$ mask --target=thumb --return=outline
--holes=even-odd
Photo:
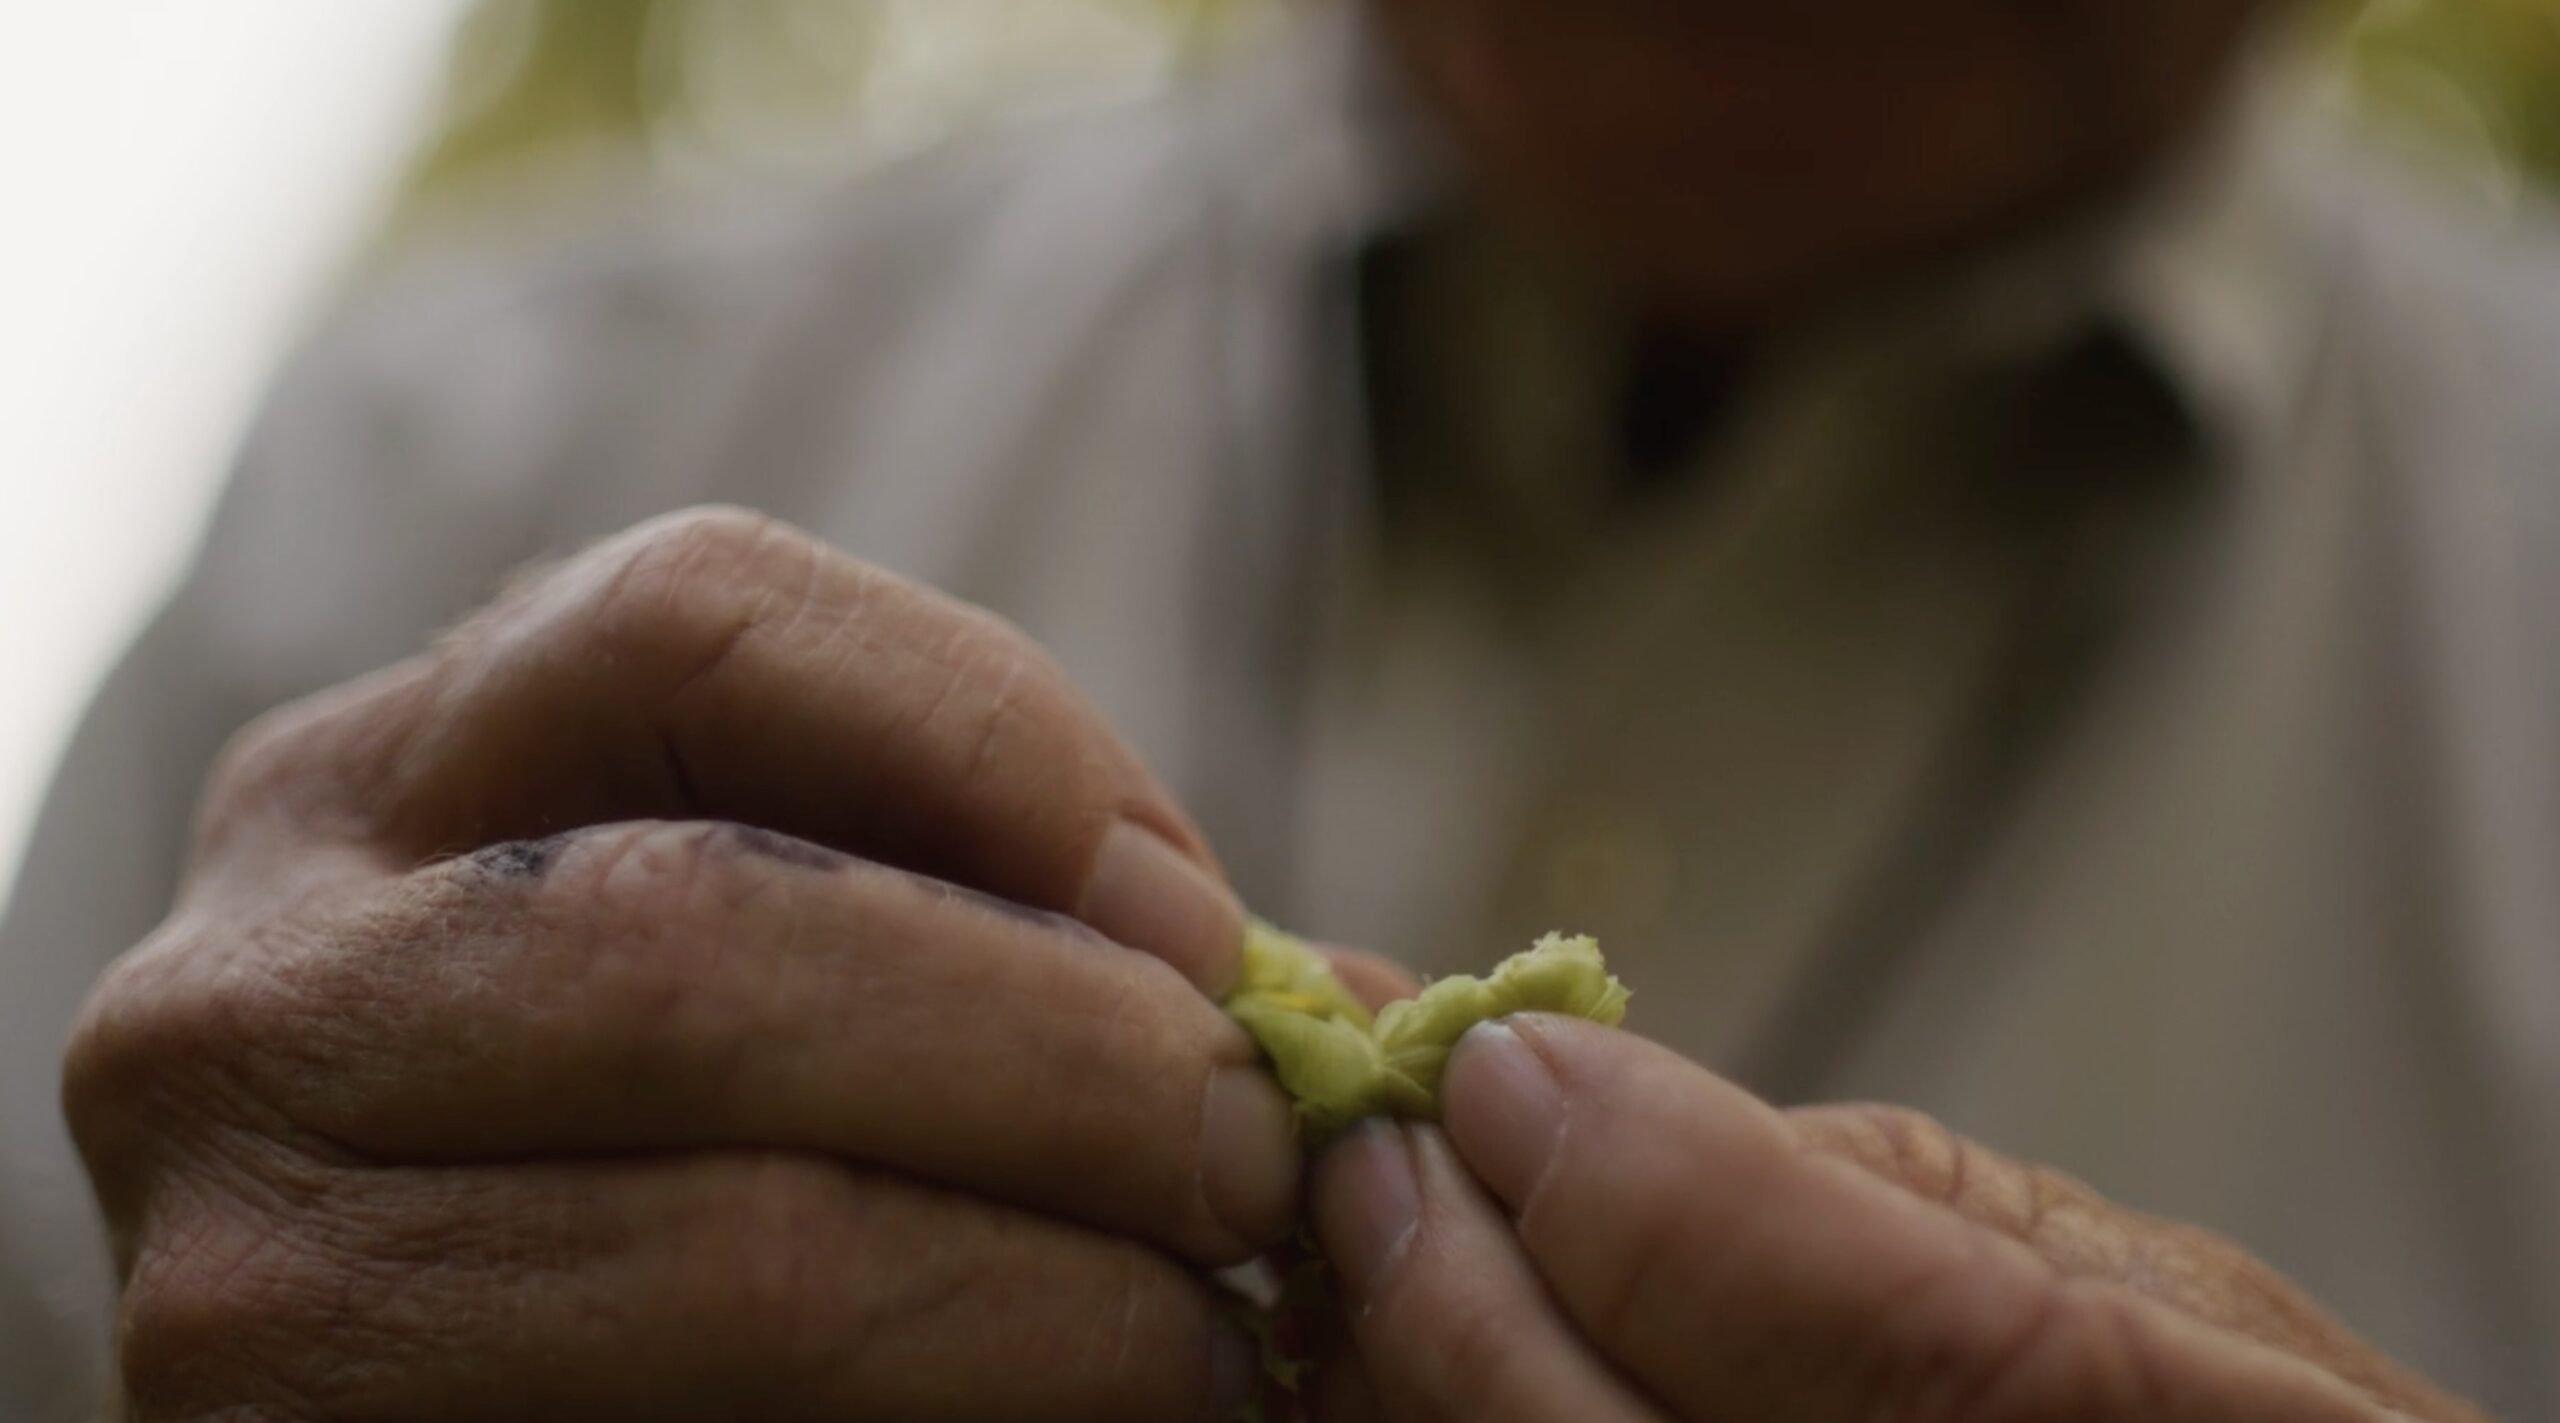
[[[2182,1419],[2261,1423],[2375,1423],[2386,1414],[2324,1369],[2169,1310],[2109,1281],[2069,1275],[2019,1241],[1806,1144],[1785,1115],[1672,1053],[1629,1035],[1566,1020],[1526,1016],[1475,1030],[1454,1055],[1442,1094],[1447,1132],[1467,1164],[1513,1214],[1524,1249],[1566,1313],[1600,1352],[1683,1416],[1854,1420],[1913,1415],[2008,1423]]]

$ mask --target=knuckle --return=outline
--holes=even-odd
[[[289,1381],[297,1358],[326,1338],[314,1316],[314,1302],[336,1294],[320,1261],[270,1221],[207,1206],[178,1210],[136,1256],[118,1303],[115,1359],[124,1394],[135,1417],[200,1417],[249,1405],[260,1416],[291,1418],[311,1416]]]
[[[814,871],[833,863],[821,848],[721,822],[641,821],[588,828],[542,842],[503,845],[416,878],[416,889],[381,909],[368,929],[393,947],[327,975],[326,1007],[343,1028],[326,1045],[338,1058],[377,1061],[375,1077],[398,1082],[404,1070],[366,1035],[366,1026],[395,1025],[390,1042],[448,1056],[460,1026],[476,1020],[507,1023],[519,1034],[549,1022],[575,1034],[577,1057],[632,1101],[649,1101],[676,1115],[724,1099],[759,1052],[771,1053],[776,1023],[792,1021],[789,997],[807,982],[793,967],[813,942],[798,898],[826,881]],[[365,1136],[362,1126],[338,1118],[332,1135]]]
[[[968,669],[984,681],[1000,684],[1025,682],[1033,693],[1046,690],[1045,680],[1060,671],[1050,654],[1014,622],[1000,614],[976,604],[945,600],[950,626],[946,647],[953,666]]]
[[[1973,1150],[1964,1140],[1933,1117],[1905,1108],[1869,1103],[1836,1108],[1837,1116],[1848,1135],[1850,1153],[1865,1168],[1927,1199],[1947,1204],[1962,1195],[1972,1162]]]
[[[947,622],[915,644],[916,677],[933,690],[909,703],[912,721],[890,728],[892,735],[932,748],[935,762],[950,767],[956,783],[1007,788],[1007,798],[1030,814],[1057,819],[1043,829],[1063,843],[1098,841],[1108,823],[1106,786],[1125,773],[1113,738],[1102,732],[1070,678],[1049,653],[993,614],[951,603]]]
[[[1404,1305],[1428,1322],[1429,1347],[1414,1351],[1429,1362],[1425,1385],[1448,1418],[1497,1419],[1513,1416],[1512,1403],[1523,1394],[1513,1386],[1516,1372],[1535,1345],[1533,1324],[1515,1309],[1483,1292],[1466,1289],[1455,1279],[1440,1286],[1410,1293]]]
[[[2083,1257],[2092,1228],[2110,1218],[2106,1204],[2086,1184],[2051,1168],[2017,1161],[1978,1145],[1924,1113],[1882,1104],[1852,1104],[1806,1110],[1793,1116],[1806,1142],[1813,1148],[1841,1158],[1889,1184],[2030,1246],[2049,1258],[2068,1265]]]
[[[698,1281],[699,1298],[717,1303],[703,1318],[725,1320],[745,1345],[734,1356],[763,1358],[784,1376],[800,1374],[869,1331],[867,1321],[845,1318],[846,1303],[861,1295],[832,1271],[861,1252],[845,1239],[860,1219],[853,1198],[859,1187],[855,1179],[821,1162],[776,1154],[741,1165],[725,1188],[707,1201],[705,1228],[713,1245],[695,1257],[706,1277]]]
[[[2258,1338],[2315,1338],[2324,1330],[2320,1314],[2281,1273],[2226,1238],[2198,1226],[2154,1221],[2119,1213],[2105,1225],[2091,1224],[2083,1233],[2106,1239],[2106,1276],[2145,1297],[2211,1324]]]
[[[2012,1165],[2014,1207],[2001,1221],[2016,1237],[2049,1257],[2068,1262],[2084,1257],[2095,1239],[2114,1234],[2123,1217],[2085,1183],[2063,1172],[2043,1165]]]
[[[2171,1381],[2182,1372],[2177,1360],[2163,1355],[2164,1342],[2136,1300],[2115,1290],[2049,1274],[2040,1288],[2010,1322],[2008,1328],[1968,1362],[1959,1359],[1944,1370],[1943,1407],[1928,1416],[1933,1419],[2145,1418],[2174,1416],[2183,1411]]]
[[[956,691],[965,690],[964,723],[970,745],[960,773],[967,778],[1014,775],[1026,768],[1007,764],[1006,748],[1026,739],[1018,734],[1025,730],[1060,725],[1073,714],[1073,698],[1066,692],[1064,679],[1045,653],[1008,628],[1001,631],[974,631],[958,643],[948,674]]]
[[[1613,1339],[1642,1336],[1646,1322],[1661,1302],[1666,1288],[1664,1277],[1674,1261],[1693,1259],[1697,1219],[1673,1194],[1657,1190],[1630,1192],[1620,1206],[1620,1221],[1598,1239],[1602,1247],[1591,1252],[1589,1296],[1592,1337]]]
[[[608,568],[586,617],[608,651],[640,657],[646,666],[676,659],[680,675],[692,676],[717,663],[754,624],[772,615],[779,600],[805,596],[812,565],[829,555],[812,539],[772,519],[736,508],[692,509],[640,526],[602,551]]]
[[[304,726],[290,706],[271,710],[242,727],[219,750],[206,779],[203,795],[209,818],[260,802],[278,783],[288,778],[295,759],[293,752]]]
[[[260,715],[238,730],[217,753],[203,789],[197,839],[200,851],[219,844],[239,825],[293,799],[296,790],[311,779],[321,741],[335,711],[326,694],[283,705]]]
[[[61,1063],[61,1106],[75,1134],[112,1116],[133,1096],[137,1069],[150,1067],[159,1056],[152,1049],[154,1039],[165,1031],[152,981],[158,978],[156,955],[146,945],[112,963],[92,990],[69,1035]]]
[[[439,1373],[438,1359],[460,1341],[487,1340],[537,1294],[519,1287],[570,1223],[525,1214],[507,1194],[418,1176],[388,1189],[372,1173],[300,1168],[245,1191],[199,1178],[156,1211],[127,1269],[117,1316],[116,1365],[128,1396],[154,1400],[154,1415],[202,1420],[262,1408],[279,1418],[328,1419],[404,1415],[420,1379]]]
[[[741,972],[741,960],[760,951],[767,938],[753,930],[757,920],[790,920],[791,876],[772,873],[739,849],[740,837],[749,833],[724,824],[658,822],[624,828],[600,843],[583,879],[561,887],[590,917],[566,967],[602,1013],[617,1021],[657,1024],[684,1039],[743,1037],[770,1004],[741,1001],[723,985],[745,987],[771,976]]]
[[[201,873],[235,843],[271,847],[322,839],[354,843],[380,830],[380,768],[393,760],[418,723],[422,692],[431,687],[436,658],[422,655],[269,710],[237,730],[216,755],[203,788],[194,833],[195,870]],[[301,861],[271,854],[267,859],[301,873]]]
[[[109,967],[92,992],[72,1030],[61,1063],[61,1106],[75,1137],[96,1162],[119,1156],[141,1121],[156,1120],[172,1098],[195,1100],[211,1080],[226,1076],[267,1037],[277,1015],[279,992],[264,976],[249,970],[206,971],[221,950],[200,927],[177,919]]]
[[[949,622],[937,652],[955,680],[977,687],[982,709],[989,712],[1052,710],[1070,697],[1065,673],[1048,651],[1010,620],[975,605],[944,600]]]
[[[1176,1343],[1209,1327],[1199,1295],[1162,1257],[1132,1249],[1122,1255],[1118,1273],[1086,1316],[1093,1332],[1088,1344],[1072,1352],[1084,1369],[1060,1391],[1085,1402],[1075,1413],[1121,1420],[1197,1417],[1202,1389],[1179,1365]]]
[[[1868,1358],[1866,1393],[1897,1423],[1974,1423],[2066,1417],[2110,1418],[2156,1416],[2142,1405],[2151,1380],[2138,1354],[2148,1332],[2127,1298],[2044,1267],[2015,1275],[1975,1257],[1957,1260],[1916,1280],[1904,1293],[1900,1318],[1921,1322],[1918,1328],[1871,1336],[1883,1351]]]
[[[629,560],[637,568],[670,574],[679,581],[695,574],[757,564],[771,552],[775,544],[800,540],[801,536],[773,517],[735,506],[705,505],[681,510],[641,524],[625,535]]]
[[[2148,1418],[2177,1416],[2189,1406],[2175,1380],[2189,1372],[2175,1355],[2179,1350],[2164,1337],[2146,1308],[2130,1294],[2101,1286],[2066,1284],[2055,1289],[2061,1300],[2051,1311],[2058,1318],[2069,1316],[2065,1324],[2043,1333],[2045,1361],[2033,1360],[2023,1349],[2013,1367],[2020,1378],[2032,1376],[2031,1363],[2046,1362],[2061,1406],[2080,1416]]]
[[[410,927],[396,897],[389,908],[373,897],[351,901],[321,889],[246,923],[206,908],[185,908],[104,972],[72,1026],[60,1063],[60,1108],[111,1218],[176,1170],[215,1161],[238,1167],[246,1150],[263,1163],[329,1157],[349,1150],[329,1119],[364,1102],[367,1073],[406,1070],[387,1055],[386,1040],[421,986],[420,967],[434,955],[396,953]]]

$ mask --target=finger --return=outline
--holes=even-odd
[[[1552,1304],[1509,1229],[1435,1129],[1375,1122],[1356,1130],[1328,1152],[1316,1171],[1313,1199],[1319,1236],[1335,1268],[1367,1382],[1388,1419],[1535,1423],[1564,1419],[1630,1423],[1655,1417],[1583,1344]],[[1356,1385],[1339,1384],[1353,1408],[1359,1406]]]
[[[1373,1012],[1391,1002],[1412,997],[1419,993],[1422,985],[1407,969],[1389,959],[1357,950],[1318,945],[1338,979],[1362,1004]]]
[[[2266,1264],[2210,1232],[2141,1215],[2113,1204],[2083,1183],[2049,1169],[2012,1159],[1967,1140],[1920,1113],[1882,1105],[1842,1104],[1787,1111],[1787,1124],[1804,1147],[1842,1160],[2025,1246],[2066,1275],[2117,1282],[2189,1317],[2316,1363],[2412,1417],[2447,1418],[2473,1416],[2465,1406],[2379,1353]]]
[[[419,1420],[822,1418],[835,1420],[1222,1419],[1257,1381],[1252,1349],[1221,1320],[1204,1285],[1144,1248],[806,1157],[713,1156],[628,1162],[396,1172],[351,1171],[307,1179],[280,1216],[203,1206],[173,1228],[189,1249],[146,1261],[125,1293],[120,1334],[135,1417],[307,1417]]]
[[[1165,964],[1109,943],[1082,926],[765,832],[723,825],[660,823],[597,828],[545,846],[514,846],[425,870],[272,967],[258,992],[286,995],[239,1016],[259,1039],[238,1054],[266,1066],[257,1089],[297,1124],[377,1161],[457,1161],[728,1145],[800,1148],[879,1165],[1158,1241],[1206,1261],[1233,1262],[1288,1231],[1301,1167],[1288,1099],[1259,1067],[1247,1037]]]
[[[1368,1378],[1366,1367],[1355,1353],[1346,1352],[1317,1364],[1301,1396],[1304,1412],[1311,1423],[1388,1423],[1389,1416]]]
[[[1022,903],[1079,915],[1106,934],[1170,960],[1213,994],[1229,983],[1241,938],[1241,920],[1196,831],[1051,660],[1017,631],[984,613],[842,556],[785,525],[735,511],[697,511],[652,523],[585,553],[450,635],[431,655],[265,721],[226,756],[206,840],[219,846],[244,840],[243,827],[271,826],[278,820],[347,832],[414,860],[576,826],[655,817],[753,823],[964,883]],[[246,843],[290,855],[293,846],[245,832]]]
[[[2185,1319],[2113,1286],[2067,1277],[2017,1243],[1799,1144],[1780,1114],[1665,1050],[1606,1029],[1541,1016],[1474,1030],[1453,1056],[1442,1099],[1449,1132],[1471,1167],[1517,1216],[1521,1239],[1565,1309],[1602,1350],[1669,1405],[1699,1414],[1850,1420],[1909,1410],[1979,1420],[2374,1420],[2379,1412],[2320,1370]]]

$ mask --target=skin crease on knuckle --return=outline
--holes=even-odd
[[[418,878],[399,910],[383,975],[352,968],[338,996],[355,1012],[384,999],[416,1009],[378,1050],[447,1059],[418,1081],[429,1087],[457,1076],[489,1090],[453,1037],[502,1023],[521,1038],[505,1052],[583,1073],[610,1072],[619,1098],[657,1100],[668,1117],[709,1115],[772,1024],[789,1022],[800,951],[790,938],[810,876],[838,874],[857,862],[830,849],[759,830],[721,823],[640,821],[495,846]],[[472,1155],[468,1122],[449,1129],[419,1128],[442,1151]],[[371,1111],[388,1099],[430,1112],[435,1105],[412,1092],[373,1093]],[[538,1130],[538,1118],[507,1112],[508,1129],[519,1138]],[[397,1062],[376,1062],[367,1074],[376,1080],[403,1070]]]
[[[737,572],[764,564],[774,541],[793,541],[800,537],[771,517],[741,508],[715,505],[683,509],[642,523],[606,539],[572,561],[570,566],[591,565],[599,570],[610,592],[595,600],[602,605],[631,608],[637,624],[646,625],[665,614],[682,612],[690,589],[705,581],[719,584]]]
[[[1530,1323],[1463,1293],[1464,1279],[1453,1279],[1426,1302],[1442,1317],[1435,1323],[1429,1394],[1439,1405],[1438,1416],[1454,1420],[1512,1420],[1516,1423],[1542,1423],[1516,1402],[1522,1391],[1514,1387],[1523,1335]],[[1425,1308],[1425,1300],[1408,1301],[1408,1308]]]
[[[1840,1159],[2006,1238],[2020,1241],[2068,1280],[2105,1283],[2191,1320],[2316,1365],[2376,1400],[2427,1416],[2460,1416],[2459,1405],[2440,1398],[2320,1309],[2272,1268],[2210,1231],[2160,1220],[2115,1206],[2079,1180],[1984,1149],[1923,1114],[1878,1104],[1849,1104],[1796,1110],[1788,1118],[1808,1149]]]
[[[1946,1217],[1914,1216],[1903,1231],[1905,1239],[1934,1238],[1938,1247],[1902,1259],[1903,1278],[1889,1285],[1854,1336],[1872,1346],[1858,1393],[1888,1401],[1914,1419],[2042,1420],[2057,1417],[2138,1418],[2197,1416],[2189,1400],[2174,1406],[2177,1380],[2196,1359],[2180,1357],[2180,1346],[2222,1354],[2228,1345],[2195,1339],[2165,1343],[2155,1307],[2102,1275],[2072,1274],[2035,1243],[2050,1215],[2042,1202],[2053,1189],[1922,1116],[1889,1107],[1823,1108],[1809,1137],[1837,1144],[1820,1161],[1861,1187],[1880,1183]]]
[[[790,620],[806,605],[828,554],[811,539],[765,516],[727,507],[685,511],[643,526],[605,545],[594,557],[602,566],[593,592],[573,616],[591,627],[603,650],[671,671],[670,691],[677,692],[712,675],[751,632],[777,618]]]
[[[806,1155],[735,1153],[653,1161],[451,1171],[366,1168],[322,1173],[290,1199],[255,1185],[193,1192],[155,1217],[126,1287],[122,1366],[131,1419],[564,1417],[607,1399],[648,1400],[645,1416],[945,1417],[956,1404],[1023,1417],[1034,1399],[1055,1418],[1192,1418],[1198,1413],[1211,1316],[1206,1295],[1187,1273],[1150,1253]],[[965,1399],[948,1389],[985,1358],[1009,1359],[1018,1371]]]
[[[413,660],[266,713],[235,734],[218,755],[205,783],[191,835],[181,902],[225,904],[245,913],[274,909],[277,897],[384,865],[374,845],[380,830],[378,807],[361,789],[378,765],[397,754],[408,723],[403,710],[428,675],[424,660]]]
[[[348,1221],[290,1208],[245,1180],[236,1178],[219,1186],[198,1179],[154,1213],[128,1271],[119,1303],[118,1360],[126,1420],[251,1416],[314,1420],[339,1414],[329,1397],[359,1380],[389,1373],[403,1342],[368,1322],[382,1300],[396,1298],[405,1286],[391,1271],[367,1270],[340,1248],[354,1233]]]
[[[2145,1298],[2107,1270],[2075,1274],[1998,1225],[2081,1239],[2107,1207],[2066,1179],[2014,1165],[1913,1114],[1859,1107],[1781,1114],[1717,1090],[1729,1110],[1648,1122],[1645,1103],[1685,1103],[1706,1084],[1691,1067],[1667,1077],[1659,1053],[1558,1027],[1545,1055],[1571,1093],[1564,1134],[1520,1203],[1519,1230],[1561,1298],[1622,1363],[1686,1373],[1698,1396],[1796,1397],[1815,1416],[1998,1419],[2045,1423],[2057,1418],[2363,1418],[2376,1416],[2329,1353],[2264,1344]],[[1745,1316],[1692,1315],[1720,1300],[1752,1302]],[[1836,1362],[1820,1367],[1786,1361],[1806,1349]],[[1699,1160],[1712,1160],[1713,1190],[1700,1190]]]
[[[1510,1416],[1500,1408],[1506,1396],[1499,1382],[1509,1369],[1520,1332],[1483,1293],[1469,1289],[1466,1261],[1451,1253],[1426,1198],[1422,1217],[1383,1265],[1383,1278],[1363,1308],[1370,1349],[1384,1345],[1398,1363],[1379,1372],[1390,1397],[1408,1406],[1404,1416],[1496,1419]]]
[[[835,945],[839,969],[902,951],[896,946],[928,930],[938,911],[954,908],[1017,929],[1059,933],[1057,919],[770,831],[724,823],[663,822],[591,832],[575,839],[576,855],[552,860],[541,902],[597,908],[598,913],[573,929],[584,946],[568,958],[581,977],[576,993],[616,1022],[672,1029],[684,1047],[674,1055],[698,1069],[754,1048],[762,1025],[791,1023],[812,944],[799,942],[805,921],[820,914],[838,935],[871,921],[859,944]],[[948,991],[917,998],[924,990],[885,958],[863,976],[879,978],[878,1012],[912,1015],[928,1026],[952,1008]],[[1020,1017],[1041,1022],[1049,1003],[1025,1003]],[[1009,977],[986,982],[986,995],[1009,991]],[[972,1008],[995,1012],[1001,1005],[978,996]],[[724,924],[737,931],[725,937],[707,929]],[[803,876],[833,877],[830,889]],[[1069,938],[1090,942],[1081,928]]]
[[[692,683],[715,675],[772,606],[780,581],[806,588],[813,575],[789,568],[795,558],[811,569],[832,555],[787,526],[739,510],[682,512],[639,526],[513,585],[499,600],[461,623],[399,679],[364,720],[361,784],[338,786],[333,800],[361,810],[386,852],[416,862],[514,836],[540,836],[570,826],[694,811],[682,760],[653,721],[657,709]]]
[[[275,1086],[297,1075],[306,1041],[304,1008],[275,969],[301,931],[290,924],[236,928],[199,922],[183,912],[110,969],[92,994],[65,1050],[62,1109],[110,1225],[121,1231],[148,1208],[154,1187],[188,1163],[222,1155],[259,1154],[255,1142],[273,1141],[275,1150],[327,1150],[328,1142],[299,1131]]]
[[[1147,776],[1098,723],[1052,658],[1006,621],[838,554],[789,527],[727,511],[678,516],[600,549],[601,573],[566,580],[587,585],[535,640],[561,649],[593,648],[649,686],[650,726],[676,806],[688,814],[721,814],[720,788],[742,781],[793,831],[851,830],[879,837],[858,847],[903,864],[969,879],[1050,908],[1070,907],[1090,854],[1125,801],[1173,823]],[[775,783],[762,761],[733,749],[806,712],[759,690],[784,680],[803,687],[847,689],[839,720],[824,738],[832,782],[896,800],[918,797],[920,774],[973,810],[946,822],[893,815],[897,827],[843,825],[843,806],[807,801],[808,786]],[[1061,846],[1060,855],[988,855],[984,815],[1007,825],[1001,843]]]
[[[973,1206],[900,1181],[850,1174],[809,1158],[777,1156],[735,1161],[712,1173],[694,1224],[678,1228],[707,1247],[691,1253],[692,1295],[727,1334],[720,1356],[762,1360],[765,1375],[843,1397],[849,1387],[864,1398],[863,1416],[918,1416],[952,1407],[947,1382],[963,1365],[991,1357],[1009,1359],[1018,1371],[980,1399],[1037,1397],[1046,1417],[1195,1417],[1198,1381],[1184,1364],[1193,1354],[1206,1361],[1207,1296],[1185,1273],[1148,1251],[1095,1239],[1063,1237],[1023,1216]],[[765,1401],[775,1413],[793,1411],[793,1399],[778,1394]],[[1025,1275],[1046,1283],[1026,1290]]]

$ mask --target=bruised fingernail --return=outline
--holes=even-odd
[[[1135,822],[1123,820],[1110,830],[1095,860],[1078,907],[1078,918],[1114,941],[1167,961],[1214,998],[1231,986],[1243,937],[1243,914],[1233,895],[1203,868],[1158,835]]]
[[[1201,1133],[1201,1193],[1212,1217],[1244,1247],[1267,1245],[1285,1235],[1296,1216],[1302,1163],[1291,1102],[1266,1072],[1254,1067],[1232,1066],[1213,1072],[1205,1089]]]
[[[1515,1210],[1522,1208],[1545,1172],[1565,1129],[1568,1103],[1548,1064],[1510,1023],[1498,1021],[1477,1026],[1462,1037],[1451,1058],[1443,1081],[1442,1112],[1445,1132],[1480,1180]]]
[[[513,841],[487,847],[474,853],[471,859],[481,869],[501,879],[538,880],[545,876],[571,842],[576,832],[563,832],[539,839]]]
[[[1411,1149],[1401,1127],[1381,1118],[1354,1129],[1328,1151],[1320,1167],[1316,1192],[1318,1232],[1326,1253],[1352,1300],[1366,1299],[1417,1228],[1420,1216],[1420,1192]]]
[[[1259,1416],[1255,1410],[1263,1392],[1264,1380],[1259,1347],[1246,1332],[1232,1323],[1220,1322],[1213,1327],[1210,1367],[1214,1410],[1212,1416],[1220,1423]]]

